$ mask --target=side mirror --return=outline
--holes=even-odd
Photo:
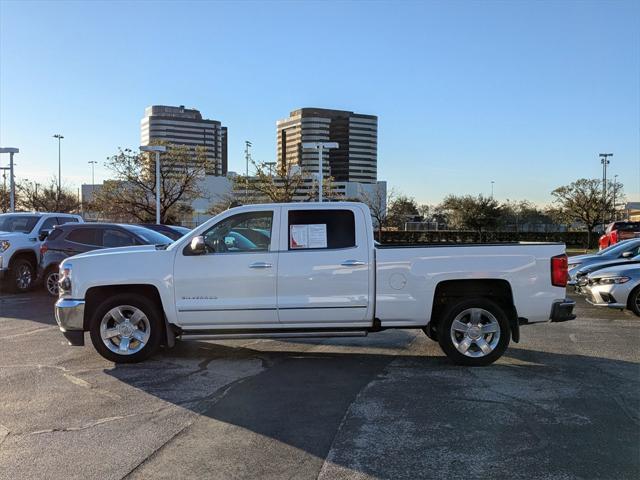
[[[191,239],[190,246],[190,250],[192,255],[200,255],[206,253],[206,247],[205,242],[203,236],[197,236]]]
[[[51,230],[41,230],[38,237],[39,241],[43,241],[48,237],[51,232]]]
[[[634,252],[632,252],[628,251],[630,252],[625,252],[622,254],[622,258],[630,258],[634,256]]]

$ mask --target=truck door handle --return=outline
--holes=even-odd
[[[256,262],[249,265],[249,268],[258,269],[262,269],[271,268],[272,266],[272,264],[265,262]]]
[[[356,260],[345,260],[345,261],[341,263],[341,265],[347,267],[362,266],[366,264],[365,262]]]

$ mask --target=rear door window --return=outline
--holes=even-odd
[[[621,224],[620,224],[617,229],[622,232],[640,232],[640,222],[629,222]]]
[[[80,228],[73,230],[68,234],[66,239],[71,242],[85,245],[94,246],[101,246],[101,230],[94,228]]]
[[[128,246],[135,245],[136,241],[134,237],[130,234],[119,230],[111,229],[105,229],[103,232],[103,246],[106,248],[110,248]]]
[[[306,249],[335,249],[356,247],[355,221],[354,213],[350,210],[338,210],[334,209],[320,210],[289,210],[288,215],[289,250]]]
[[[59,225],[60,224],[61,225],[67,223],[78,223],[78,219],[74,217],[66,216],[62,216],[64,217],[57,217]]]
[[[50,217],[45,220],[40,228],[39,232],[41,232],[53,229],[54,226],[58,225],[58,222],[56,217]]]

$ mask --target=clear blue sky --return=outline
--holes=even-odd
[[[449,193],[489,193],[493,179],[497,199],[528,199],[541,204],[549,203],[551,189],[580,177],[601,178],[598,152],[614,152],[609,175],[618,174],[630,200],[640,200],[640,1],[397,2],[169,2],[149,1],[127,2],[0,1],[0,144],[22,149],[16,159],[18,176],[45,181],[57,172],[57,145],[51,134],[63,133],[63,180],[72,186],[90,182],[89,160],[98,160],[97,181],[108,176],[102,161],[121,147],[139,146],[139,123],[147,104],[170,104],[199,108],[206,117],[220,120],[229,127],[229,169],[243,171],[243,140],[253,141],[255,160],[275,160],[275,121],[294,109],[307,106],[346,109],[379,116],[379,178],[423,203],[436,203]]]

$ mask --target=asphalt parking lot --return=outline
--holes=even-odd
[[[579,301],[577,321],[523,327],[521,344],[512,344],[506,355],[493,366],[475,369],[451,366],[435,344],[420,332],[400,330],[377,333],[366,338],[307,341],[248,340],[219,342],[187,341],[143,364],[118,366],[101,359],[91,346],[69,348],[57,330],[52,313],[53,300],[39,292],[23,295],[0,294],[0,479],[243,478],[350,479],[385,478],[635,479],[640,477],[640,320],[627,312],[597,310]]]

